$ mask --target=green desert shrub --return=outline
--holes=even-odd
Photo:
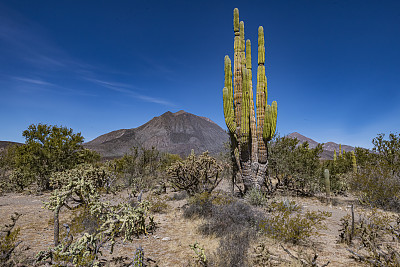
[[[310,148],[307,142],[300,144],[298,139],[294,138],[276,136],[273,140],[269,147],[270,154],[268,167],[270,175],[278,181],[277,186],[287,190],[297,192],[295,193],[306,195],[321,191],[321,166],[319,157],[323,150],[321,143],[314,148]]]
[[[399,209],[400,199],[400,178],[392,174],[390,170],[382,166],[372,165],[363,169],[352,178],[351,183],[351,188],[360,201],[361,203],[369,205],[369,206]]]
[[[311,235],[319,235],[318,230],[324,229],[325,226],[321,224],[324,220],[331,216],[331,213],[322,211],[311,211],[301,212],[293,202],[288,202],[289,204],[281,202],[282,203],[276,203],[276,208],[272,209],[271,213],[260,223],[260,227],[264,233],[273,238],[294,244],[298,244],[302,242],[306,242]]]
[[[92,163],[97,161],[101,158],[99,154],[90,150],[84,148],[82,145],[84,138],[80,133],[74,133],[72,129],[44,124],[32,124],[22,134],[26,139],[25,144],[17,147],[13,153],[12,172],[10,177],[10,181],[22,190],[34,182],[40,190],[51,189],[49,180],[51,175],[56,172],[64,171],[73,168],[79,164],[84,163]]]
[[[380,207],[399,210],[400,204],[400,136],[392,133],[386,139],[384,134],[380,134],[375,138],[373,140],[374,147],[372,153],[366,151],[361,149],[356,150],[356,155],[360,158],[359,162],[360,162],[357,175],[354,175],[350,184],[352,189],[362,203],[375,207]]]

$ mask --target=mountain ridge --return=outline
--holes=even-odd
[[[323,151],[321,154],[321,159],[333,159],[335,149],[338,154],[339,152],[339,144],[329,141],[331,142],[323,143]],[[316,141],[297,132],[294,132],[288,135],[287,136],[287,137],[292,138],[297,138],[300,142],[301,143],[308,142],[310,148],[314,148],[320,143]],[[355,149],[355,147],[348,145],[343,145],[342,143],[341,147],[343,151],[344,150],[347,152],[356,150]]]

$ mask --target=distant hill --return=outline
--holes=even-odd
[[[161,151],[185,156],[189,155],[192,149],[198,154],[207,150],[212,154],[217,154],[223,150],[224,142],[228,142],[228,134],[219,126],[208,118],[197,116],[182,110],[175,113],[167,112],[159,116],[154,118],[143,125],[137,128],[117,130],[100,136],[91,141],[84,144],[85,147],[96,151],[106,158],[114,158],[123,156],[126,153],[134,146],[141,146],[147,148],[154,147]]]
[[[333,159],[334,151],[336,150],[338,154],[339,152],[339,144],[332,142],[328,142],[323,144],[323,151],[321,154],[321,159]],[[296,132],[286,135],[291,138],[296,138],[302,143],[307,141],[309,144],[310,148],[315,148],[319,143],[310,138],[307,137],[300,134]],[[354,151],[355,148],[351,146],[342,144],[341,146],[343,151],[344,149],[346,152],[353,151]]]
[[[0,152],[4,150],[9,146],[14,145],[22,145],[22,143],[7,141],[0,141]]]

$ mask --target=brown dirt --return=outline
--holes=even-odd
[[[166,213],[154,214],[158,227],[154,234],[136,239],[131,243],[118,242],[114,249],[114,256],[125,256],[132,257],[136,249],[140,244],[143,248],[146,256],[156,261],[159,266],[186,266],[195,254],[188,246],[197,242],[204,246],[206,250],[206,255],[211,255],[218,246],[219,240],[214,237],[203,236],[196,231],[197,226],[201,224],[202,220],[187,220],[182,217],[182,206],[186,203],[186,199],[178,201],[168,201],[169,207]],[[42,202],[48,198],[49,194],[38,196],[11,193],[0,196],[0,226],[10,222],[9,218],[12,213],[17,212],[22,214],[16,225],[21,228],[20,240],[31,249],[25,251],[26,255],[33,256],[40,251],[51,247],[53,242],[53,230],[50,222],[53,216],[52,212],[42,208]],[[345,245],[337,243],[340,219],[350,212],[349,204],[354,200],[350,198],[337,198],[333,200],[334,205],[327,205],[316,198],[295,198],[290,198],[307,210],[314,210],[329,211],[333,215],[325,221],[327,229],[321,231],[320,237],[313,237],[309,245],[298,246],[282,244],[296,255],[296,251],[302,250],[311,253],[315,249],[319,256],[318,264],[322,264],[330,260],[329,266],[362,266],[351,258]],[[271,252],[289,260],[289,256],[282,249],[279,242],[262,237],[255,244],[261,241],[267,244]],[[64,215],[61,219],[61,223],[68,221],[68,211],[63,211]],[[356,206],[355,211],[356,215],[360,208]],[[111,257],[106,252],[104,257]],[[172,196],[173,192],[168,194]]]

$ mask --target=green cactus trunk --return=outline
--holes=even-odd
[[[330,179],[330,174],[328,169],[326,169],[324,170],[325,186],[326,196],[328,203],[330,200],[331,191],[330,188],[331,190]]]
[[[275,134],[277,117],[277,103],[274,101],[271,106],[267,105],[267,92],[265,70],[265,56],[264,35],[263,28],[259,26],[258,51],[257,85],[256,104],[256,109],[254,105],[252,82],[251,49],[251,44],[249,39],[245,44],[244,31],[244,22],[239,20],[239,11],[235,8],[234,13],[234,55],[233,78],[233,87],[232,84],[232,69],[231,62],[228,56],[225,56],[225,86],[223,90],[224,110],[225,119],[232,141],[232,151],[235,151],[235,160],[243,181],[245,191],[254,187],[258,188],[266,184],[268,157],[267,144]]]

